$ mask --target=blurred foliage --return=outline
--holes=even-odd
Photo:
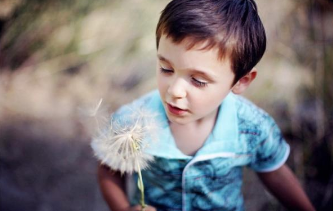
[[[105,116],[123,104],[154,88],[155,54],[155,40],[154,33],[159,14],[168,1],[136,0],[127,1],[115,0],[71,0],[1,0],[0,5],[0,181],[0,209],[9,210],[108,210],[103,203],[94,177],[96,173],[92,169],[96,162],[89,149],[89,140],[95,128],[94,119],[88,115],[101,97],[104,101],[99,115]],[[276,119],[292,148],[288,163],[294,170],[318,210],[328,210],[332,207],[333,187],[333,76],[333,0],[283,0],[277,1],[257,0],[259,11],[265,26],[268,38],[268,46],[266,54],[258,66],[259,72],[258,78],[245,95],[269,112]],[[248,210],[284,210],[265,192],[258,191],[255,176],[247,172],[244,192]],[[91,200],[92,204],[84,203]]]
[[[27,1],[21,0],[17,0],[18,3],[12,6],[13,13],[7,16],[2,18],[3,32],[1,35],[1,48],[2,56],[0,61],[1,67],[8,67],[13,70],[19,67],[40,49],[44,49],[48,46],[47,52],[43,55],[43,59],[48,59],[60,55],[69,53],[74,51],[77,49],[77,45],[75,37],[78,34],[74,32],[79,29],[79,24],[88,12],[99,6],[103,5],[107,1],[101,0],[90,1],[88,0],[74,1],[58,0],[60,1],[48,0],[41,1],[39,0],[31,0]],[[49,43],[50,37],[64,25],[71,27],[68,31],[60,31],[58,43]]]
[[[333,88],[332,84],[333,78],[333,30],[331,26],[333,25],[333,6],[332,1],[318,0],[307,0],[305,1],[296,1],[285,20],[286,22],[281,25],[281,36],[279,36],[282,46],[280,50],[280,55],[288,60],[292,60],[310,73],[312,80],[311,84],[300,86],[295,97],[297,100],[295,106],[291,109],[283,111],[277,120],[285,118],[291,119],[289,127],[285,128],[284,132],[287,137],[289,142],[294,145],[292,154],[293,158],[288,160],[300,178],[304,178],[305,186],[309,190],[309,194],[318,210],[330,210],[333,206],[332,201],[333,195],[331,190],[333,189]],[[294,77],[293,81],[302,80]]]

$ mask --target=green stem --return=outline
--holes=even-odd
[[[144,211],[146,206],[144,199],[144,186],[142,178],[141,170],[139,162],[136,161],[137,166],[138,170],[138,182],[137,184],[139,189],[141,193],[141,195],[140,204],[142,208],[141,210]],[[135,151],[138,151],[140,148],[136,142],[132,142],[132,146]]]
[[[138,186],[141,193],[141,197],[140,204],[141,204],[142,210],[144,210],[146,206],[144,198],[144,187],[142,177],[140,166],[138,163]]]

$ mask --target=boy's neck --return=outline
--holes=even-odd
[[[170,128],[177,146],[180,151],[187,155],[193,155],[202,147],[212,131],[213,131],[217,117],[218,111],[217,109],[214,113],[208,117],[186,124],[170,123]]]

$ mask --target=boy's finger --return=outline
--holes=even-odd
[[[142,209],[140,205],[137,205],[133,207],[132,210],[133,211],[141,211]]]
[[[157,210],[153,207],[151,206],[147,206],[143,209],[140,210],[145,211],[155,211]],[[141,208],[141,207],[140,206],[140,208]]]
[[[155,211],[157,210],[153,207],[148,205],[147,208],[146,206],[144,210],[147,211]]]
[[[131,211],[144,211],[142,210],[147,211],[156,211],[156,208],[153,207],[148,205],[143,209],[142,208],[140,205],[137,205],[133,207],[132,206]]]

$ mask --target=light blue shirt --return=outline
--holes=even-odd
[[[212,132],[203,145],[194,156],[185,155],[177,147],[169,127],[168,120],[159,94],[156,90],[121,108],[113,115],[113,119],[128,123],[127,119],[134,110],[143,108],[155,115],[156,120],[160,126],[158,133],[157,140],[148,140],[152,144],[145,151],[155,157],[154,161],[150,164],[150,168],[142,172],[144,182],[146,203],[161,210],[243,210],[243,199],[241,191],[242,179],[242,167],[247,166],[258,172],[269,172],[277,169],[284,164],[289,154],[289,145],[285,142],[277,125],[269,115],[244,98],[230,93],[220,106],[216,123]],[[138,191],[131,200],[133,204],[138,204]]]

